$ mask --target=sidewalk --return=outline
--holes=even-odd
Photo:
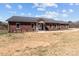
[[[50,33],[55,32],[68,32],[79,31],[79,28],[70,28],[67,30],[62,30],[50,31],[38,31],[38,33],[45,33],[52,32]]]

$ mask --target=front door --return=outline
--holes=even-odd
[[[44,30],[44,24],[42,23],[38,23],[38,30]]]

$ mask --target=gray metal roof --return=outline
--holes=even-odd
[[[40,19],[44,20],[46,23],[56,23],[65,24],[69,24],[67,22],[54,20],[54,19],[45,18],[35,17],[29,17],[17,16],[13,16],[8,19],[6,20],[9,22],[36,22]]]

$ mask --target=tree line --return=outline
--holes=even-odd
[[[8,28],[8,23],[0,21],[0,30],[7,30]]]
[[[69,27],[72,28],[79,28],[79,21],[74,22],[70,21],[68,21]]]

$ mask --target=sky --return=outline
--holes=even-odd
[[[13,16],[18,16],[33,17],[38,17],[51,18],[56,20],[67,21],[79,21],[79,3],[1,3],[0,6],[0,21],[5,21],[9,18]]]

